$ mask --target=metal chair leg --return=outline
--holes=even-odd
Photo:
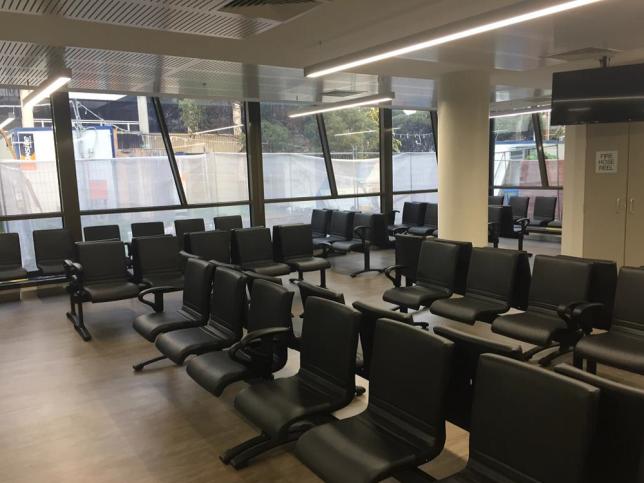
[[[134,371],[136,372],[140,372],[144,367],[155,362],[156,362],[167,359],[167,356],[163,355],[162,355],[136,364],[132,366]]]
[[[320,272],[320,287],[324,288],[328,288],[326,286],[326,269],[321,269]]]
[[[372,269],[370,266],[370,249],[367,247],[363,247],[364,259],[364,268],[361,270],[352,273],[349,275],[353,278],[361,274],[371,272],[383,273],[385,269]]]
[[[87,329],[84,324],[84,318],[83,311],[82,302],[74,302],[73,297],[70,297],[70,312],[67,313],[66,316],[70,321],[76,331],[85,342],[90,341],[92,337],[90,333]]]

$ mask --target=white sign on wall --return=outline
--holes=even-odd
[[[617,174],[618,170],[618,151],[596,151],[596,174]]]

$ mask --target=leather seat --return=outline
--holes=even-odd
[[[447,288],[433,287],[427,287],[416,285],[409,287],[398,287],[387,290],[383,295],[383,300],[390,303],[403,307],[413,308],[417,310],[421,307],[430,305],[436,300],[450,297],[453,293]]]
[[[84,241],[91,241],[121,240],[120,230],[119,225],[113,224],[114,225],[109,225],[87,226],[83,227]]]
[[[20,242],[18,233],[0,233],[0,281],[8,281],[27,278],[28,274],[22,265]]]
[[[422,226],[413,226],[409,227],[408,232],[409,234],[423,236],[436,236],[438,229],[438,203],[427,203],[427,205]]]
[[[435,314],[443,316],[453,320],[473,324],[476,320],[488,321],[492,320],[500,313],[508,311],[510,307],[509,304],[499,300],[494,300],[484,297],[478,297],[474,295],[470,295],[462,298],[454,298],[447,300],[440,300],[431,305],[430,311]]]
[[[350,274],[351,277],[355,277],[361,274],[369,272],[382,272],[382,269],[375,269],[371,268],[370,254],[371,246],[370,238],[374,227],[374,215],[366,213],[356,213],[353,218],[353,223],[351,235],[349,239],[338,241],[326,241],[323,245],[326,249],[336,253],[346,254],[353,251],[359,252],[363,252],[363,268]]]
[[[287,264],[275,261],[274,256],[273,244],[271,238],[270,229],[262,227],[255,227],[253,228],[237,229],[232,231],[232,246],[233,262],[239,265],[245,270],[250,270],[258,273],[262,275],[273,276],[287,275],[291,272],[291,268]]]
[[[300,258],[292,258],[288,259],[288,265],[291,265],[296,271],[301,272],[308,272],[327,269],[330,268],[330,262],[325,259],[317,257],[302,257]]]
[[[291,268],[287,264],[283,263],[278,263],[271,261],[260,261],[256,262],[252,262],[244,264],[243,268],[246,270],[250,270],[262,275],[265,275],[275,277],[289,274],[291,272]]]
[[[342,241],[351,240],[352,238],[353,220],[356,213],[351,211],[332,211],[328,226],[327,235],[322,237],[313,237],[313,244],[315,248],[319,248],[326,243],[332,243]]]
[[[127,282],[116,284],[109,282],[100,282],[85,286],[84,290],[88,295],[90,301],[96,303],[113,301],[137,297],[140,291],[140,287],[136,284],[129,282]]]
[[[323,258],[313,256],[314,249],[312,239],[313,238],[311,225],[301,224],[293,224],[289,225],[277,225],[273,227],[273,238],[275,257],[277,261],[285,263],[293,270],[298,271],[298,279],[303,280],[303,272],[320,271],[320,285],[325,287],[326,283],[325,270],[331,267],[329,261]]]
[[[73,241],[69,230],[64,229],[33,230],[33,240],[36,265],[40,273],[45,276],[60,275],[65,274],[65,269],[64,260],[71,260],[75,258]]]
[[[142,237],[161,236],[165,234],[165,227],[163,222],[159,221],[155,222],[146,222],[132,223],[131,226],[132,239]]]
[[[400,470],[412,469],[431,460],[442,451],[445,440],[445,421],[442,400],[448,381],[453,344],[434,335],[418,332],[415,328],[393,321],[384,319],[377,322],[371,372],[369,404],[361,414],[312,429],[302,436],[296,446],[296,456],[325,482],[346,482],[363,483],[379,481]],[[417,367],[431,367],[431,371],[417,371]]]
[[[227,216],[222,216],[214,217],[213,221],[215,229],[218,230],[230,231],[236,229],[243,229],[243,223],[241,215],[229,215]]]
[[[327,232],[332,213],[333,210],[323,209],[313,209],[311,213],[311,219],[312,239],[317,238],[324,238],[327,234]]]
[[[506,335],[512,333],[512,338],[540,346],[545,346],[561,332],[568,330],[568,326],[562,318],[555,314],[543,313],[535,311],[517,313],[501,316],[494,320],[493,325],[493,331],[497,333]]]
[[[324,287],[320,287],[309,283],[305,281],[301,281],[297,284],[299,291],[302,305],[304,308],[309,297],[316,297],[336,302],[341,304],[345,303],[344,295]],[[291,348],[299,351],[301,347],[301,333],[297,334],[294,329],[293,339],[290,344]],[[304,313],[300,314],[300,318],[304,318]]]
[[[533,216],[530,221],[529,226],[543,227],[548,226],[551,222],[555,220],[555,213],[557,198],[558,197],[536,196],[534,205]]]
[[[205,224],[203,218],[194,218],[192,219],[179,219],[174,221],[175,233],[181,249],[185,249],[185,235],[189,233],[198,232],[205,232]]]
[[[388,227],[388,229],[391,234],[395,234],[401,232],[405,232],[413,226],[418,226],[422,225],[427,207],[427,203],[419,202],[405,202],[403,206],[402,221],[400,224],[394,224],[393,219],[397,211],[393,212],[392,222]]]

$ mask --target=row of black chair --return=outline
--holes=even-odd
[[[409,233],[417,235],[428,236],[432,235],[437,236],[438,226],[438,206],[436,203],[416,202],[405,202],[403,206],[402,221],[400,224],[395,224],[395,218],[397,210],[391,211],[388,228],[390,234],[395,235],[401,233]]]
[[[555,213],[556,211],[557,197],[541,196],[536,196],[534,203],[533,217],[529,219],[529,225],[533,227],[543,227],[547,226],[554,221],[556,217]],[[524,219],[528,219],[528,213],[529,209],[530,197],[518,196],[510,196],[508,199],[508,205],[511,210],[512,216],[514,220]],[[488,196],[488,205],[493,206],[504,206],[505,196]]]

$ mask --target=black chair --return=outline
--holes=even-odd
[[[302,281],[297,284],[300,294],[302,306],[306,307],[306,300],[310,297],[317,297],[337,302],[343,304],[345,303],[344,295],[340,293],[331,290],[325,287],[320,287],[309,283],[305,281]],[[299,317],[303,317],[303,312]]]
[[[192,256],[213,262],[217,266],[239,269],[240,267],[232,263],[231,252],[231,232],[222,230],[213,230],[211,231],[193,232],[184,234],[184,249],[181,254],[187,258]]]
[[[434,203],[427,203],[424,217],[423,224],[419,226],[413,226],[408,229],[407,233],[414,235],[425,236],[438,236],[438,204]]]
[[[16,233],[0,233],[0,281],[11,281],[15,280],[26,279],[28,275],[27,270],[22,266],[22,262],[19,235]]]
[[[33,240],[36,264],[40,274],[44,276],[50,276],[63,275],[66,273],[65,266],[65,260],[69,260],[74,259],[74,246],[69,229],[61,229],[33,230]]]
[[[641,374],[644,374],[644,269],[624,267],[620,270],[618,279],[611,327],[607,332],[583,337],[576,346],[574,352],[575,365],[581,369],[583,360],[587,360],[587,371],[596,372],[596,364],[600,363]]]
[[[133,281],[147,289],[140,295],[139,300],[160,313],[163,309],[163,294],[182,290],[184,285],[184,273],[182,259],[176,237],[169,235],[158,236],[138,237],[133,239],[131,245],[133,272]],[[147,295],[153,295],[154,303],[142,298]]]
[[[336,241],[328,241],[322,244],[329,251],[342,254],[346,254],[353,251],[363,252],[363,269],[354,272],[349,275],[355,277],[361,274],[371,272],[383,273],[383,269],[377,269],[371,268],[370,259],[371,242],[368,240],[372,229],[373,214],[356,213],[353,218],[353,226],[351,239]]]
[[[599,398],[599,389],[530,365],[497,355],[486,354],[481,356],[477,373],[469,446],[469,460],[465,469],[455,475],[437,481],[445,483],[488,483],[499,482],[582,483],[587,482],[586,471]]]
[[[121,241],[120,229],[118,225],[99,225],[97,226],[87,226],[83,228],[84,238],[85,242],[94,241],[116,240]]]
[[[517,220],[528,219],[528,214],[530,198],[529,197],[515,196],[511,196],[509,199],[509,206],[511,207],[512,215],[513,220]]]
[[[600,389],[600,398],[597,422],[590,453],[587,483],[603,483],[612,481],[623,483],[642,483],[644,479],[644,410],[644,390],[628,386],[587,373],[565,364],[554,367],[556,372],[594,386]]]
[[[214,395],[219,397],[227,386],[237,381],[245,380],[252,382],[264,379],[271,379],[273,373],[283,368],[287,361],[288,353],[288,343],[292,336],[291,310],[293,293],[280,285],[263,280],[257,280],[253,284],[247,323],[248,332],[241,341],[224,351],[206,353],[192,358],[187,365],[187,374],[202,387]]]
[[[518,360],[526,360],[520,345],[508,345],[475,335],[444,326],[438,326],[433,328],[434,333],[455,343],[446,402],[447,420],[469,432],[471,428],[471,415],[474,396],[474,390],[479,359],[482,354],[489,353],[496,354]]]
[[[403,277],[404,277],[406,286],[410,286],[416,282],[418,262],[420,256],[420,252],[424,237],[414,235],[402,234],[397,234],[395,237],[395,264],[398,268],[395,271],[395,286],[401,286]]]
[[[250,270],[262,275],[267,275],[273,277],[290,274],[291,270],[288,264],[274,261],[273,246],[269,228],[259,227],[252,228],[238,229],[232,231],[232,250],[233,262],[239,265],[245,270]]]
[[[358,338],[360,314],[349,307],[327,300],[316,298],[309,298],[305,309],[306,315],[304,322],[299,372],[294,376],[255,384],[239,392],[235,399],[235,408],[262,432],[259,436],[226,451],[221,457],[222,461],[238,469],[247,465],[248,461],[262,453],[296,439],[313,425],[328,421],[331,413],[349,405],[355,394],[355,360]]]
[[[455,245],[427,240],[422,243],[419,259],[415,285],[404,287],[394,287],[384,292],[383,300],[399,307],[403,313],[410,309],[418,310],[422,307],[428,307],[436,300],[452,297],[454,290],[459,248]],[[398,267],[394,266],[386,269],[385,273],[395,285],[396,279],[390,273]]]
[[[162,333],[155,339],[155,345],[159,351],[177,365],[182,365],[188,356],[222,350],[239,341],[242,337],[244,316],[247,309],[246,288],[246,280],[244,275],[237,271],[221,267],[217,267],[214,276],[213,289],[210,300],[210,314],[207,323],[200,327],[193,327]]]
[[[273,244],[275,255],[275,260],[287,264],[290,268],[298,273],[298,280],[303,280],[303,273],[306,272],[320,271],[320,286],[326,287],[326,269],[330,268],[330,263],[326,259],[313,256],[313,251],[312,232],[311,225],[301,224],[293,224],[291,225],[277,225],[273,227]]]
[[[322,238],[326,237],[329,225],[333,210],[323,209],[313,209],[311,214],[311,218],[312,238]]]
[[[372,219],[371,224],[371,230],[369,231],[368,238],[371,243],[376,246],[384,249],[393,247],[395,243],[395,237],[389,235],[388,229],[387,216],[382,213],[375,213],[371,215]]]
[[[296,445],[296,456],[325,482],[341,482],[364,483],[380,481],[398,471],[414,469],[440,455],[445,443],[445,411],[444,396],[448,383],[453,344],[432,334],[424,333],[394,321],[380,320],[377,324],[371,372],[369,403],[367,409],[358,415],[315,428],[304,434]],[[419,371],[419,367],[431,368],[431,370]]]
[[[430,309],[431,313],[457,321],[472,324],[476,321],[491,323],[498,315],[508,311],[512,307],[517,307],[522,305],[520,296],[529,284],[530,275],[527,255],[523,252],[492,248],[473,248],[468,272],[466,293],[464,297],[438,300],[431,305]]]
[[[530,221],[529,226],[544,227],[548,226],[549,223],[555,220],[555,213],[557,198],[555,197],[536,196],[535,199],[533,215],[532,219]]]
[[[243,224],[241,215],[230,215],[228,216],[222,216],[214,217],[213,222],[216,230],[224,230],[228,231],[236,229],[243,229]]]
[[[327,235],[322,237],[313,238],[313,244],[315,248],[324,248],[326,243],[332,243],[338,241],[345,241],[353,238],[353,220],[356,213],[352,211],[332,211],[328,226]]]
[[[150,342],[154,342],[158,335],[165,332],[194,327],[199,327],[205,325],[209,319],[210,299],[214,268],[213,264],[199,259],[191,258],[186,261],[186,281],[183,293],[181,309],[171,312],[155,312],[138,316],[133,323],[133,328],[143,337]],[[144,366],[165,358],[165,355],[132,366],[135,371],[140,371]],[[140,299],[145,295],[146,289],[139,294]]]
[[[77,263],[68,258],[65,263],[69,284],[67,290],[70,296],[70,311],[66,315],[82,339],[86,341],[91,340],[91,335],[84,323],[83,302],[100,303],[127,299],[136,297],[140,291],[140,287],[136,284],[131,282],[129,273],[127,269],[124,243],[114,240],[110,241],[80,242],[76,243]]]
[[[527,234],[527,228],[529,221],[527,218],[513,219],[513,209],[509,206],[488,206],[489,241],[493,243],[494,248],[498,248],[499,244],[499,238],[518,239],[518,250],[523,250],[523,244],[524,238]]]
[[[488,196],[488,205],[503,205],[505,196],[503,195],[499,195],[501,196]]]
[[[602,304],[588,303],[591,275],[591,265],[583,261],[551,256],[539,255],[535,257],[527,309],[523,312],[506,315],[496,318],[492,324],[492,331],[511,338],[538,346],[525,355],[529,358],[541,351],[559,345],[559,350],[539,360],[540,365],[547,365],[556,357],[570,351],[583,335],[592,330],[593,320]]]
[[[427,323],[415,323],[411,314],[402,313],[372,306],[359,301],[355,301],[352,306],[361,313],[360,331],[359,333],[361,352],[358,356],[356,362],[356,373],[362,377],[368,380],[370,379],[371,362],[373,357],[374,337],[376,328],[376,324],[379,319],[387,319],[413,326],[427,327]]]
[[[139,223],[132,223],[131,226],[132,238],[141,237],[146,237],[164,235],[165,231],[164,222],[141,222]]]
[[[402,218],[402,222],[396,225],[394,219],[388,227],[389,232],[393,235],[402,232],[406,232],[410,227],[423,225],[427,203],[417,202],[405,202],[403,207]],[[394,217],[398,211],[394,209],[393,213]]]
[[[185,249],[185,244],[184,242],[186,234],[196,232],[205,232],[205,224],[203,218],[196,218],[194,219],[182,219],[174,221],[175,233],[181,249]]]

